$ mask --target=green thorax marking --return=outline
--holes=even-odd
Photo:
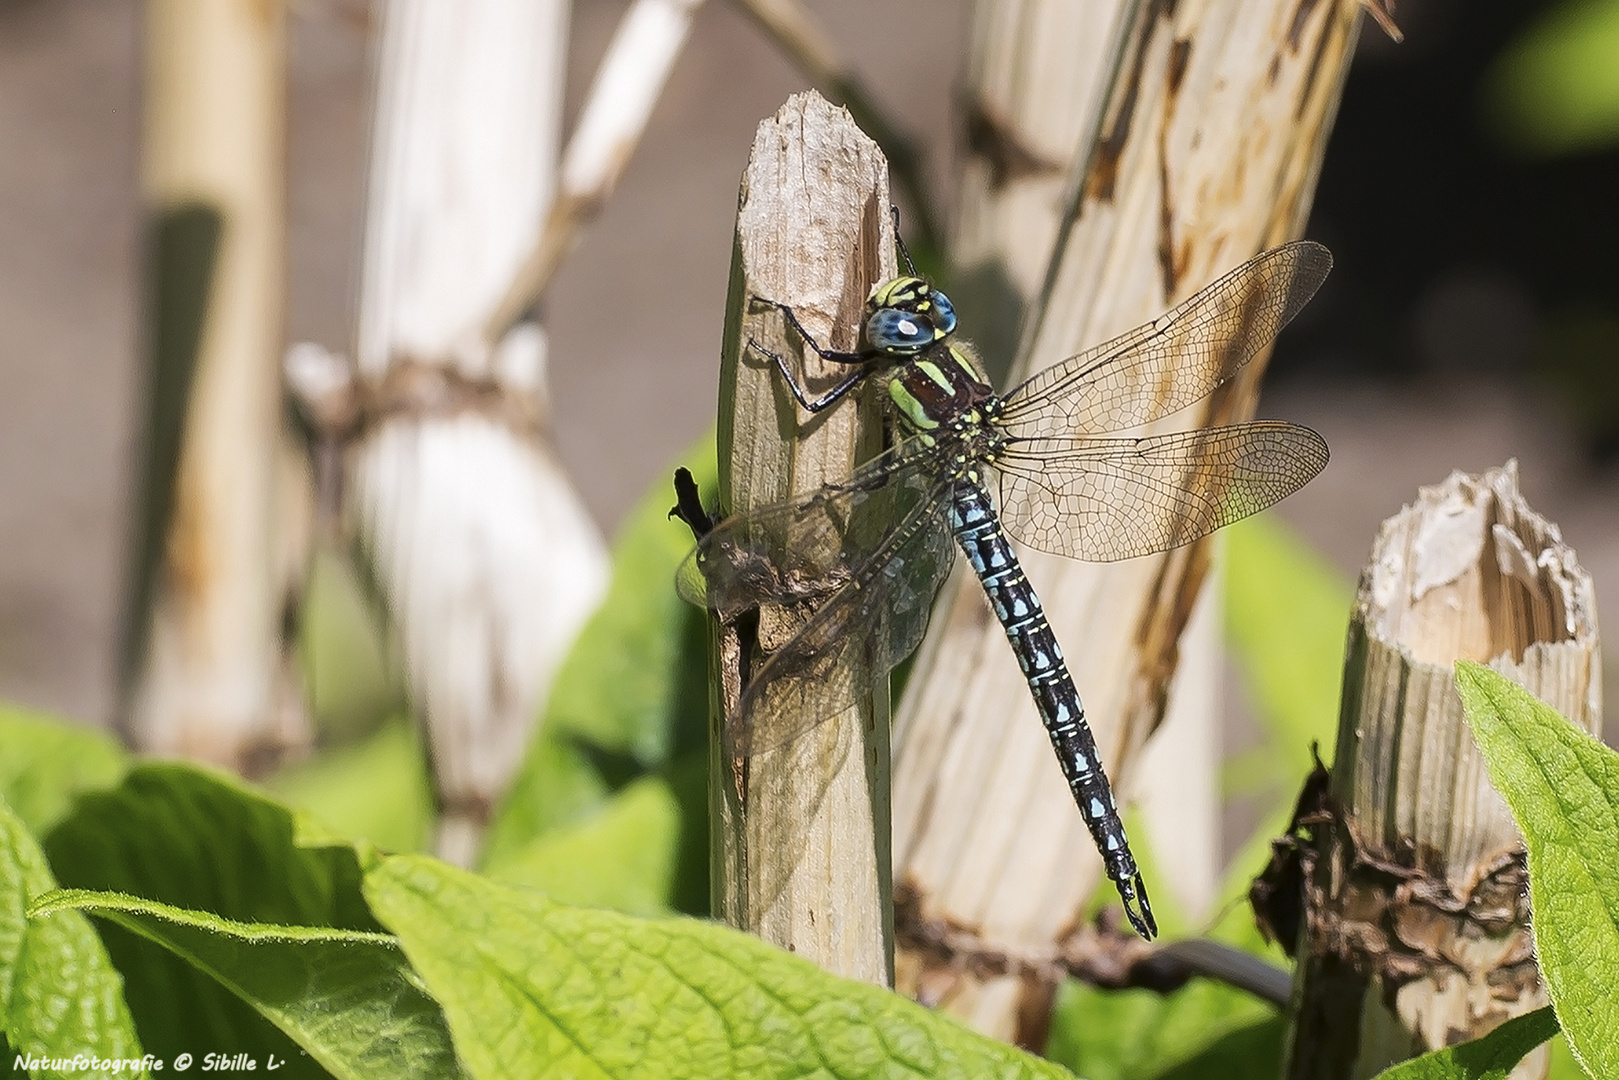
[[[919,356],[905,361],[892,371],[888,383],[889,393],[905,426],[919,433],[930,432],[957,419],[994,396],[994,390],[985,381],[971,353],[961,343],[940,343]]]

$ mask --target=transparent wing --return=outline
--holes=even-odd
[[[1318,433],[1297,425],[1268,421],[1145,437],[1077,440],[1047,439],[1018,444],[995,458],[1001,473],[1001,518],[1010,532],[1030,547],[1088,561],[1113,561],[1172,549],[1266,508],[1301,487],[1323,469],[1329,457],[1326,443]]]
[[[897,480],[903,514],[878,548],[788,642],[775,651],[754,674],[739,703],[736,718],[726,732],[727,749],[736,756],[746,756],[781,745],[869,695],[871,686],[918,646],[925,632],[935,594],[953,562],[952,537],[945,525],[947,481],[925,482],[920,474],[910,471]]]
[[[937,452],[913,439],[902,442],[864,465],[843,482],[825,486],[794,500],[773,504],[722,521],[706,534],[677,570],[676,590],[687,601],[716,610],[724,619],[761,604],[792,604],[819,598],[847,583],[878,548],[915,500],[917,486],[929,481],[895,479],[929,464]]]
[[[1331,255],[1324,246],[1301,240],[1263,253],[1214,282],[1160,318],[1040,372],[1007,394],[1000,422],[1014,437],[1066,437],[1126,430],[1170,414],[1205,397],[1249,362],[1309,301],[1331,268]]]

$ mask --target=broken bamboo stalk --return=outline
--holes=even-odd
[[[1023,318],[1038,296],[1062,222],[1065,185],[1093,144],[1106,77],[1114,68],[1129,6],[1123,0],[986,2],[975,6],[966,101],[969,158],[961,184],[951,294],[964,326],[972,328],[973,342],[992,371],[1009,369]],[[1169,693],[1162,735],[1147,746],[1138,788],[1155,855],[1176,873],[1163,883],[1190,919],[1201,920],[1215,907],[1220,871],[1220,677],[1223,656],[1219,572],[1209,574],[1180,641],[1180,658]]]
[[[1383,524],[1361,579],[1348,635],[1338,741],[1331,778],[1325,846],[1309,876],[1295,990],[1297,1007],[1286,1075],[1293,1080],[1339,1080],[1368,1076],[1408,1057],[1483,1035],[1508,1019],[1546,1004],[1529,930],[1523,841],[1509,810],[1492,786],[1451,681],[1456,659],[1490,664],[1591,733],[1601,735],[1600,656],[1593,584],[1555,526],[1532,510],[1519,493],[1515,462],[1477,477],[1454,473]],[[1550,1063],[1544,1045],[1519,1063],[1512,1080],[1544,1078]]]
[[[133,746],[148,752],[197,758],[249,773],[260,771],[286,751],[307,747],[309,732],[301,709],[283,709],[282,563],[298,563],[299,517],[277,513],[303,496],[297,471],[281,469],[283,431],[278,374],[283,328],[284,268],[284,15],[280,5],[195,4],[158,0],[148,6],[142,182],[152,227],[153,317],[149,400],[123,664],[119,725]]]
[[[598,70],[562,160],[556,193],[541,229],[501,298],[483,324],[483,335],[490,344],[497,343],[536,306],[585,228],[603,209],[631,160],[704,0],[637,0],[622,19]]]
[[[1011,382],[1155,316],[1254,253],[1300,235],[1358,28],[1359,6],[1350,0],[1300,7],[1271,0],[1223,5],[1135,5],[1124,18],[1123,44],[1105,94],[1098,136],[1068,180],[1067,214]],[[1008,954],[1046,951],[1077,932],[1102,866],[1052,755],[1020,674],[976,587],[947,590],[897,716],[895,731],[895,885],[913,900],[921,925],[895,930],[925,941],[934,926],[967,926]],[[1162,722],[1181,639],[1207,573],[1210,547],[1206,541],[1164,554],[1101,566],[1019,551],[1073,670],[1109,774],[1128,797],[1144,741]],[[941,1004],[979,1029],[1036,1049],[1044,1043],[1056,981],[981,974],[957,958],[918,955],[902,968],[901,986],[924,1001]],[[1232,423],[1253,415],[1263,355],[1189,416],[1177,414],[1175,427]]]
[[[868,289],[896,273],[886,164],[876,145],[840,110],[812,91],[793,95],[774,117],[760,124],[741,190],[722,358],[719,438],[722,510],[730,514],[746,512],[843,479],[880,447],[882,426],[876,404],[848,402],[813,417],[799,409],[772,362],[747,346],[750,339],[798,364],[811,387],[824,390],[834,370],[808,350],[777,310],[754,302],[759,298],[789,305],[816,340],[833,349],[854,348]],[[885,985],[891,981],[888,786],[888,712],[885,681],[866,704],[826,720],[799,738],[744,759],[727,754],[722,726],[733,723],[744,671],[757,665],[760,654],[782,644],[798,625],[775,609],[760,610],[756,636],[733,623],[719,625],[715,659],[718,709],[711,741],[712,880],[715,915],[843,975]]]
[[[355,405],[345,451],[346,507],[402,648],[411,702],[426,730],[439,813],[437,854],[462,866],[474,862],[489,813],[517,767],[556,668],[606,586],[606,556],[601,538],[551,449],[546,392],[546,339],[539,324],[524,320],[492,342],[481,333],[538,238],[556,184],[568,18],[566,0],[397,0],[384,8],[353,386],[306,356],[288,372],[293,381]]]

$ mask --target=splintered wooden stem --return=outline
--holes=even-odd
[[[811,389],[824,389],[841,370],[814,357],[775,309],[755,298],[787,304],[817,341],[832,348],[854,348],[866,294],[874,283],[895,273],[886,163],[876,145],[856,128],[847,113],[811,92],[794,95],[773,118],[761,124],[742,185],[722,362],[719,445],[723,510],[742,513],[842,479],[881,445],[876,411],[858,406],[858,395],[813,418],[799,409],[772,362],[748,342],[799,361]],[[737,760],[725,751],[721,725],[734,722],[745,671],[756,671],[766,652],[784,643],[793,630],[769,607],[759,612],[757,635],[720,625],[716,658],[719,710],[710,746],[715,914],[839,973],[883,985],[891,980],[887,693],[879,686],[868,705],[831,718],[786,745]]]
[[[1554,525],[1533,512],[1518,493],[1515,462],[1478,476],[1454,474],[1383,525],[1360,584],[1349,634],[1338,742],[1331,787],[1339,818],[1306,895],[1307,921],[1300,944],[1300,1004],[1289,1078],[1362,1077],[1414,1054],[1484,1034],[1509,1018],[1545,1005],[1529,936],[1519,833],[1506,806],[1491,785],[1451,681],[1456,659],[1487,662],[1593,733],[1600,731],[1599,657],[1593,585]],[[1545,1076],[1547,1057],[1539,1050],[1513,1072],[1514,1080]]]
[[[968,312],[1015,313],[1016,304],[995,297],[1027,294],[1029,314],[1009,383],[1150,319],[1259,251],[1297,236],[1303,227],[1353,43],[1359,8],[1355,0],[1301,6],[1280,0],[1174,5],[982,1],[972,71],[976,154],[962,221],[974,288],[957,296],[963,334],[1016,339],[1017,327],[968,321]],[[970,926],[993,948],[1039,950],[1066,942],[1080,929],[1103,870],[1014,661],[975,581],[943,596],[897,712],[895,730],[895,876],[916,898],[920,925],[895,928],[902,944],[934,925]],[[1126,806],[1139,785],[1148,734],[1186,746],[1196,737],[1210,750],[1186,755],[1180,775],[1151,762],[1161,819],[1182,838],[1207,828],[1201,853],[1213,847],[1213,782],[1189,780],[1185,764],[1213,773],[1214,697],[1207,685],[1219,666],[1208,656],[1177,678],[1187,627],[1218,626],[1217,612],[1198,600],[1209,567],[1210,545],[1201,543],[1160,555],[1103,565],[1020,551],[1074,676],[1106,768]],[[980,1030],[1036,1048],[1044,1046],[1056,983],[936,963],[923,949],[906,948],[899,959],[901,988],[936,1001]],[[1264,363],[1261,355],[1229,386],[1171,422],[1177,427],[1231,423],[1251,416]],[[1184,872],[1190,889],[1150,879],[1151,895],[1207,900],[1210,859],[1189,857],[1136,828],[1133,835],[1165,877]],[[1082,89],[1074,64],[1088,57],[1096,89]],[[1035,252],[1038,266],[1010,252]]]

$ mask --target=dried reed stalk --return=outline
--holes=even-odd
[[[283,151],[284,21],[281,9],[157,0],[148,6],[143,182],[152,222],[153,316],[145,461],[137,502],[138,525],[126,635],[120,725],[133,745],[150,752],[200,758],[248,773],[259,772],[288,750],[307,745],[309,731],[283,662],[282,589],[302,562],[307,480],[296,467],[286,470],[278,377],[285,273]]]
[[[1301,232],[1358,26],[1359,4],[1344,0],[1301,8],[1274,0],[1246,0],[1224,5],[1139,4],[1127,13],[1095,140],[1069,178],[1067,210],[1011,381],[1154,317],[1228,268]],[[933,927],[964,926],[1012,955],[1060,946],[1078,927],[1102,869],[999,628],[985,613],[981,591],[972,583],[945,595],[895,723],[895,886],[914,898],[918,926],[895,928],[899,939],[927,940]],[[1129,794],[1144,742],[1163,720],[1179,646],[1208,568],[1210,546],[1205,541],[1170,553],[1106,566],[1086,565],[1034,552],[1019,553],[1069,659],[1111,775]],[[924,1001],[942,1004],[977,1028],[1034,1047],[1043,1046],[1055,982],[1018,973],[983,976],[966,959],[918,951],[900,962],[900,986]],[[1252,414],[1263,357],[1220,393],[1171,422],[1177,427],[1231,423]],[[1029,66],[1033,72],[1061,70],[1048,62]]]
[[[384,9],[356,357],[355,417],[347,457],[347,507],[402,646],[412,703],[425,722],[441,817],[436,846],[441,857],[464,865],[473,861],[490,808],[510,780],[557,665],[606,585],[603,542],[551,451],[545,391],[545,337],[538,324],[521,321],[496,341],[481,333],[539,235],[555,189],[567,24],[565,0],[397,0]]]

